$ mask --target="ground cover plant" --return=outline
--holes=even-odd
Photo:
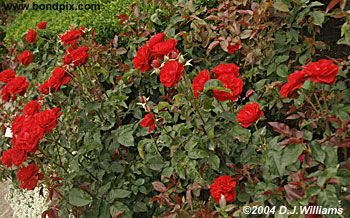
[[[324,2],[303,0],[249,1],[180,1],[176,2],[158,1],[152,3],[160,7],[151,10],[141,9],[135,3],[114,18],[120,29],[107,43],[100,43],[98,29],[87,26],[73,25],[54,35],[46,30],[52,25],[44,19],[28,25],[20,40],[5,40],[0,75],[1,99],[1,162],[0,175],[2,179],[9,178],[21,189],[30,190],[40,187],[48,190],[49,205],[42,216],[57,217],[181,217],[253,217],[242,210],[247,206],[271,206],[268,212],[277,214],[281,205],[291,209],[295,206],[317,206],[325,208],[337,208],[337,213],[325,217],[345,217],[350,209],[349,176],[350,117],[349,66],[349,4],[345,1]],[[321,217],[323,214],[310,214],[306,217]],[[7,32],[6,39],[12,36]]]

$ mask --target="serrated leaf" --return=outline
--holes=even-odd
[[[232,91],[228,89],[223,87],[222,83],[221,82],[221,81],[215,79],[212,79],[208,80],[205,84],[204,88],[204,92],[206,92],[212,90],[217,90],[226,92],[230,92]]]
[[[127,147],[134,146],[133,128],[133,125],[131,124],[129,125],[125,125],[118,128],[115,132],[116,136],[117,134],[117,139],[118,143]]]
[[[79,189],[75,188],[74,188],[69,191],[69,197],[68,195],[69,201],[69,203],[75,206],[80,207],[85,206],[91,203],[92,201],[92,200],[91,196],[87,195],[86,193]]]

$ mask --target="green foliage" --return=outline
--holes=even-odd
[[[60,12],[53,10],[31,10],[25,11],[18,16],[15,21],[6,28],[6,40],[14,39],[17,40],[22,37],[24,32],[25,32],[30,28],[34,28],[36,24],[42,21],[48,21],[47,30],[48,35],[54,37],[58,34],[64,33],[70,26],[74,26],[78,27],[83,26],[95,29],[98,41],[104,43],[108,42],[120,31],[121,27],[116,15],[127,12],[133,1],[131,0],[119,0],[115,1],[107,0],[86,0],[82,1],[72,0],[68,4],[99,4],[101,10],[78,10],[74,11],[66,10]],[[68,2],[64,0],[57,1],[55,0],[40,0],[34,2],[37,4],[53,4],[57,2],[61,4],[65,4]],[[154,11],[154,3],[148,4],[141,2],[139,4],[143,10],[148,11]]]

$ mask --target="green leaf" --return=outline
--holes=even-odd
[[[149,168],[155,171],[161,171],[165,166],[166,165],[162,159],[158,158],[154,157],[156,158],[152,158],[148,163]]]
[[[135,203],[134,204],[133,208],[134,212],[138,213],[141,212],[145,212],[147,211],[147,207],[146,203],[142,202],[139,202],[139,201]]]
[[[281,158],[282,162],[282,165],[285,167],[290,165],[294,163],[299,160],[298,159],[299,155],[303,152],[303,148],[302,145],[297,144],[299,145],[291,144],[293,145],[290,145],[283,150],[283,153]]]
[[[281,0],[278,0],[274,2],[273,5],[274,8],[282,12],[289,12],[289,10],[288,5]]]
[[[133,124],[128,124],[130,125],[125,125],[118,128],[115,132],[115,133],[117,136],[117,140],[120,144],[125,146],[127,147],[134,146],[133,128]]]
[[[101,196],[105,194],[109,190],[111,186],[111,182],[108,182],[108,183],[102,186],[98,189],[98,195]]]
[[[87,195],[86,193],[79,189],[75,188],[74,188],[69,191],[69,197],[68,195],[69,201],[69,203],[75,206],[80,207],[85,206],[93,202],[91,196]]]
[[[215,79],[212,79],[208,80],[205,84],[204,88],[204,92],[206,92],[212,90],[217,90],[226,92],[230,92],[232,91],[228,89],[223,87],[221,81]]]
[[[217,170],[219,169],[220,164],[220,160],[218,156],[213,154],[212,153],[209,157],[208,162],[209,160],[209,165],[212,169]]]
[[[109,196],[110,200],[113,200],[118,198],[119,199],[126,198],[130,196],[131,192],[131,191],[126,190],[122,189],[112,189],[110,193],[109,192]]]
[[[321,163],[325,163],[324,162],[326,156],[325,152],[322,150],[319,144],[315,142],[316,143],[312,143],[310,147],[311,147],[311,152],[312,156],[316,159],[315,160]]]
[[[280,163],[280,159],[281,159],[279,155],[278,157],[278,154],[274,152],[273,155],[273,162],[275,165],[274,167],[277,169],[279,176],[283,176],[285,171],[285,167]]]
[[[279,64],[284,62],[288,60],[289,58],[289,56],[287,55],[280,55],[282,56],[277,56],[275,60],[275,63]]]
[[[318,194],[318,201],[317,205],[321,206],[324,208],[337,208],[339,205],[339,201],[337,196],[337,192],[334,186],[328,185],[327,188]]]
[[[324,12],[320,11],[313,11],[310,15],[313,19],[313,24],[318,26],[322,27],[322,25],[325,19],[325,15]]]
[[[304,129],[303,134],[304,139],[309,140],[307,141],[311,141],[313,137],[313,133],[311,131],[305,130]]]
[[[278,66],[276,71],[277,71],[278,76],[283,77],[283,78],[288,76],[288,66],[284,64]]]

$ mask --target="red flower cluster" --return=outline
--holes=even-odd
[[[177,59],[179,55],[179,52],[176,48],[177,40],[170,38],[166,40],[163,39],[167,36],[163,33],[159,33],[154,36],[143,46],[137,51],[137,54],[133,60],[134,67],[142,72],[144,72],[153,68],[158,68],[162,66],[161,62],[163,61],[165,56],[167,56],[171,59]],[[171,60],[166,62],[160,71],[160,81],[164,86],[169,87],[174,87],[182,77],[182,73],[184,69],[184,66],[176,60]]]
[[[217,203],[219,203],[221,199],[222,199],[229,203],[234,201],[236,196],[236,192],[235,190],[236,186],[236,182],[234,181],[233,181],[232,177],[231,177],[227,175],[224,175],[219,177],[214,180],[213,184],[210,185],[210,193],[216,202]]]
[[[172,59],[176,59],[179,53],[180,52],[176,49],[177,41],[177,40],[171,38],[164,41],[164,39],[166,35],[163,33],[159,33],[154,36],[143,46],[137,51],[137,54],[133,60],[133,64],[135,68],[140,70],[142,72],[149,70],[153,67],[157,68],[161,65],[159,64],[152,64],[159,62],[159,63],[163,60],[164,56],[168,55],[168,57]]]
[[[261,117],[265,114],[264,113],[260,108],[260,106],[258,103],[254,102],[255,103],[250,103],[245,105],[238,113],[237,118],[237,120],[242,127],[247,128],[254,123]]]
[[[339,71],[339,67],[330,60],[325,59],[321,59],[321,60],[307,64],[301,71],[296,71],[288,76],[288,82],[283,85],[280,91],[281,96],[286,98],[290,97],[293,92],[298,89],[301,88],[304,83],[307,79],[315,83],[328,84],[332,84],[336,81],[336,77]]]
[[[72,29],[61,35],[59,35],[60,40],[64,46],[69,45],[73,47],[75,47],[77,43],[79,38],[84,35],[84,31],[85,29],[84,27],[80,27],[79,29],[72,28]]]
[[[37,33],[35,30],[31,29],[29,29],[26,36],[26,41],[29,43],[34,43],[34,44],[36,43]]]
[[[47,134],[53,130],[57,124],[57,121],[61,113],[59,108],[54,108],[50,110],[46,110],[29,115],[24,114],[16,117],[13,123],[12,128],[13,136],[12,140],[12,144],[14,147],[18,147],[29,152],[35,152],[37,149],[38,142],[43,138],[44,134]],[[34,104],[33,103],[31,111],[34,111],[39,107]]]
[[[12,148],[4,152],[1,159],[3,164],[10,168],[13,165],[18,166],[22,164],[26,159],[28,152],[34,153],[37,149],[38,142],[45,136],[43,135],[50,133],[55,127],[57,125],[58,119],[61,113],[59,108],[54,108],[50,110],[45,110],[40,113],[41,105],[37,100],[33,100],[25,105],[22,115],[17,116],[14,120],[12,124],[12,131],[13,135],[12,142]]]
[[[148,133],[152,132],[154,130],[155,126],[155,115],[152,113],[148,113],[142,120],[140,123],[140,127],[141,126],[145,128],[149,127],[148,128]]]
[[[0,81],[5,83],[6,85],[2,88],[1,92],[2,100],[5,102],[16,99],[17,95],[19,95],[23,96],[27,90],[29,85],[29,84],[26,80],[26,78],[22,76],[16,77],[16,73],[12,70],[8,69],[3,71],[0,74]]]
[[[17,58],[17,60],[25,66],[27,66],[32,62],[33,58],[33,54],[27,50],[23,51]]]
[[[26,167],[24,167],[19,170],[17,174],[17,177],[20,183],[20,188],[28,190],[33,190],[37,185],[38,181],[43,179],[43,174],[39,171],[39,167],[35,164],[30,164]]]
[[[73,64],[73,66],[80,66],[84,64],[88,61],[88,48],[85,46],[81,46],[76,49],[72,49],[70,46],[66,51],[66,56],[63,58],[62,59],[65,65]]]
[[[222,101],[230,100],[235,101],[241,93],[243,89],[243,81],[237,77],[239,74],[239,67],[234,64],[221,64],[212,69],[212,70],[217,77],[216,79],[222,82],[223,87],[228,88],[231,92],[227,92],[218,90],[213,90],[213,95],[217,100]],[[203,91],[205,84],[210,78],[209,71],[206,70],[199,73],[193,80],[192,89],[193,89],[195,98],[199,98],[199,92]]]
[[[39,92],[43,93],[44,94],[48,94],[51,92],[55,92],[59,90],[62,85],[67,85],[65,84],[69,83],[71,77],[61,68],[57,67],[52,71],[52,74],[50,78],[42,84],[39,88]]]

